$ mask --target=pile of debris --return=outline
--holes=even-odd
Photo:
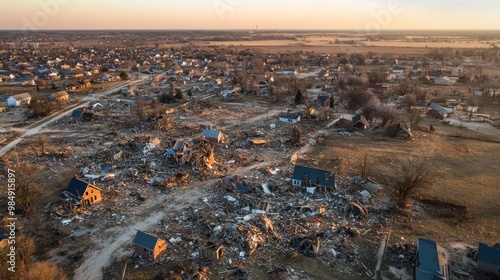
[[[350,245],[350,240],[362,237],[378,240],[384,237],[375,228],[382,223],[382,218],[375,214],[375,208],[367,208],[360,200],[364,196],[358,193],[351,194],[339,191],[318,192],[313,194],[297,189],[292,190],[287,187],[281,187],[288,182],[277,179],[268,181],[277,184],[245,181],[240,177],[222,179],[211,194],[183,211],[181,216],[168,215],[155,230],[155,234],[169,241],[169,249],[163,261],[178,261],[178,256],[189,256],[217,262],[213,269],[226,270],[241,262],[252,262],[252,255],[256,253],[269,256],[278,253],[295,252],[301,255],[317,258],[327,264],[342,262],[350,264],[359,260],[356,248]]]

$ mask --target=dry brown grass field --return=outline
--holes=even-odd
[[[334,137],[312,150],[308,158],[317,158],[320,165],[330,166],[335,158],[343,159],[343,164],[348,174],[359,175],[359,166],[364,155],[368,155],[369,167],[369,174],[385,186],[384,194],[389,196],[390,190],[389,186],[395,182],[400,174],[399,167],[403,162],[410,160],[424,160],[431,171],[432,181],[425,190],[420,192],[413,197],[414,220],[410,229],[403,228],[396,230],[395,234],[415,239],[422,236],[426,236],[442,242],[449,238],[467,243],[474,244],[479,241],[494,244],[500,237],[500,174],[500,144],[457,137],[451,137],[428,134],[413,141],[398,140],[380,136],[355,136],[347,138],[342,136]],[[466,206],[470,209],[470,216],[464,219],[458,212],[456,217],[445,217],[439,213],[448,210],[436,204],[422,204],[422,200],[431,198],[436,201]]]

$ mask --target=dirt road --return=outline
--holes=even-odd
[[[120,225],[107,229],[104,234],[93,239],[93,250],[88,250],[84,256],[84,262],[76,269],[74,279],[81,280],[91,280],[102,279],[102,270],[111,264],[112,259],[116,258],[119,259],[127,256],[131,251],[126,249],[125,245],[132,242],[133,237],[138,229],[144,230],[158,223],[165,215],[174,213],[193,203],[207,193],[206,189],[216,183],[220,179],[213,179],[208,181],[198,182],[185,189],[176,189],[167,196],[159,195],[147,201],[147,204],[142,205],[140,211],[132,221],[126,225]],[[254,169],[272,165],[277,161],[267,161],[265,162],[257,162],[249,166],[238,168],[231,173],[234,175],[242,175],[249,172]],[[250,121],[254,121],[263,119],[272,116],[272,114],[263,114],[250,119]],[[146,218],[139,217],[140,214],[146,215]],[[165,206],[160,212],[161,204]]]
[[[147,202],[141,209],[142,213],[151,213],[151,215],[145,219],[138,216],[134,218],[131,225],[119,225],[115,227],[107,229],[106,233],[93,239],[94,246],[93,250],[88,250],[84,257],[84,262],[76,269],[74,279],[81,280],[91,280],[102,279],[102,269],[110,265],[113,258],[122,258],[131,252],[122,249],[124,245],[131,242],[138,229],[142,230],[146,229],[159,222],[166,214],[181,210],[185,206],[192,203],[203,195],[202,190],[207,186],[213,184],[216,180],[206,182],[200,182],[189,188],[185,189],[177,189],[174,196],[168,197],[163,195],[157,196]],[[166,205],[162,210],[160,205]]]

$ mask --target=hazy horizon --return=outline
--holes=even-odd
[[[496,15],[498,2],[493,0],[468,1],[464,0],[443,0],[438,3],[428,0],[413,1],[409,0],[353,0],[349,2],[335,0],[331,1],[316,0],[306,1],[301,0],[289,1],[280,0],[270,1],[256,0],[252,1],[236,0],[187,0],[177,3],[155,0],[135,2],[126,2],[114,0],[103,1],[89,0],[84,2],[71,0],[53,0],[23,1],[5,0],[0,15],[0,30],[150,30],[326,30],[354,30],[372,32],[383,30],[499,30],[500,18]]]

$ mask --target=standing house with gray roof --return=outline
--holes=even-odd
[[[75,177],[76,178],[72,178],[66,190],[61,193],[59,197],[71,207],[89,206],[98,203],[102,200],[101,189],[87,182]]]
[[[292,185],[302,187],[319,187],[330,188],[334,186],[335,182],[335,177],[332,172],[315,168],[298,165],[295,165],[292,177]]]
[[[137,253],[145,259],[153,261],[156,261],[161,254],[166,250],[167,246],[166,241],[161,239],[155,235],[140,231],[137,231],[136,235],[133,241],[135,252]]]
[[[495,246],[491,247],[483,243],[479,243],[477,254],[477,269],[483,272],[488,273],[495,275],[500,276],[500,244],[496,244]]]
[[[68,101],[69,99],[69,94],[65,91],[59,91],[49,95],[49,99],[53,101],[62,102]]]
[[[206,139],[211,142],[215,143],[219,143],[221,142],[223,138],[223,134],[219,131],[218,130],[204,129],[202,132],[202,137]]]
[[[449,280],[448,265],[448,257],[445,249],[438,245],[433,241],[421,238],[419,238],[417,246],[417,255],[415,261],[415,280]]]
[[[17,107],[25,105],[29,105],[31,101],[31,95],[28,93],[23,93],[19,94],[13,95],[7,98],[7,102],[9,107]]]

